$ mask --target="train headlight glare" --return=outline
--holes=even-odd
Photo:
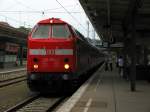
[[[37,69],[38,67],[38,65],[36,63],[33,67],[35,68],[33,69]]]
[[[70,65],[69,67],[69,64],[65,64],[64,67],[65,69],[69,69]]]
[[[53,23],[53,20],[50,20],[50,23]]]

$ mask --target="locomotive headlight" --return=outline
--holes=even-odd
[[[38,69],[38,65],[36,64],[32,67],[34,67],[34,69]]]
[[[70,68],[69,64],[65,64],[64,67],[66,70]]]

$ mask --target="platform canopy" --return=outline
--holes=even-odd
[[[133,25],[135,26],[136,34],[140,39],[142,39],[150,37],[150,0],[79,0],[82,6],[86,13],[96,30],[99,35],[103,41],[109,41],[110,43],[115,41],[116,42],[123,42],[125,35],[129,34],[132,30],[133,29]]]
[[[1,22],[0,23],[0,41],[4,41],[16,43],[21,44],[26,44],[27,39],[27,35],[29,34],[20,31],[17,29],[8,25],[9,24],[5,24]]]

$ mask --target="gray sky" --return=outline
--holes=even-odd
[[[15,27],[23,26],[28,27],[33,27],[39,20],[54,17],[61,18],[62,20],[66,21],[80,31],[80,32],[86,36],[87,36],[87,23],[88,19],[85,14],[78,0],[0,0],[0,21],[6,21],[11,25]],[[90,25],[90,36],[93,36],[92,30],[92,25]],[[65,9],[69,10],[70,14],[68,14]],[[66,8],[64,9],[63,7],[65,7]]]

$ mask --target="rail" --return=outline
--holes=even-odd
[[[9,109],[3,112],[15,112],[13,111],[18,112],[34,112],[38,111],[43,112],[48,112],[52,111],[57,108],[57,106],[67,98],[65,97],[59,97],[57,98],[53,97],[55,98],[47,97],[41,97],[40,95],[36,95],[38,96],[35,96],[31,98],[29,98],[22,102]]]
[[[3,87],[13,84],[23,81],[27,80],[26,79],[26,69],[24,68],[21,69],[13,70],[10,71],[0,72],[0,88]]]

